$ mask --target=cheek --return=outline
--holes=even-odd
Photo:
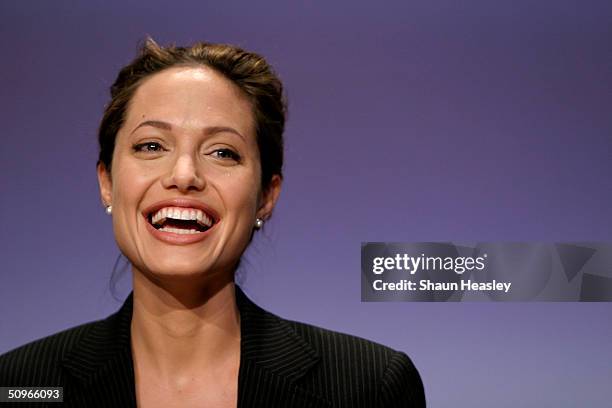
[[[237,217],[241,218],[252,219],[254,220],[257,209],[259,189],[257,183],[253,182],[254,178],[252,174],[233,174],[226,175],[224,180],[217,184],[217,188],[228,210],[234,212]]]
[[[116,167],[116,171],[113,178],[113,200],[115,205],[119,206],[121,210],[126,209],[131,206],[135,206],[142,195],[151,182],[153,172],[145,172],[141,169],[123,163]]]
[[[112,187],[113,195],[113,221],[115,233],[118,242],[133,242],[137,231],[137,222],[139,214],[140,205],[155,176],[153,171],[143,171],[143,169],[126,160],[117,160],[115,167],[113,167],[113,183]]]

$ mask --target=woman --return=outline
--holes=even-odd
[[[253,234],[270,217],[280,193],[282,181],[283,137],[286,109],[282,84],[262,57],[232,46],[202,43],[189,47],[161,47],[148,39],[136,60],[122,69],[111,89],[111,100],[106,109],[99,131],[100,155],[97,171],[102,201],[112,220],[117,245],[132,265],[133,291],[119,311],[106,319],[74,328],[18,348],[0,357],[0,386],[63,386],[65,406],[94,407],[136,406],[143,407],[423,407],[425,402],[421,380],[407,355],[362,339],[279,318],[253,304],[234,283],[234,273]]]

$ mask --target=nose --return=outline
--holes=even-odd
[[[203,190],[206,184],[204,178],[199,173],[193,157],[189,154],[181,154],[176,160],[168,176],[164,178],[162,184],[166,189],[175,188],[182,192],[187,192],[190,190]]]

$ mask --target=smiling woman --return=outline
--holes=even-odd
[[[214,407],[425,407],[423,387],[418,373],[407,355],[359,338],[283,319],[258,307],[233,282],[240,259],[255,233],[272,214],[282,186],[283,137],[286,109],[282,84],[262,57],[233,46],[201,43],[188,47],[161,47],[149,38],[134,61],[122,69],[111,89],[111,98],[99,130],[100,155],[97,168],[101,199],[112,221],[117,244],[132,266],[133,290],[120,310],[106,319],[74,328],[18,348],[0,357],[0,386],[62,386],[65,406]]]

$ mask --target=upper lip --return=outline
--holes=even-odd
[[[212,218],[213,224],[219,220],[219,216],[217,212],[212,208],[206,204],[200,201],[190,198],[175,198],[159,201],[144,209],[142,213],[147,220],[150,215],[164,207],[179,207],[199,209],[205,213]]]

